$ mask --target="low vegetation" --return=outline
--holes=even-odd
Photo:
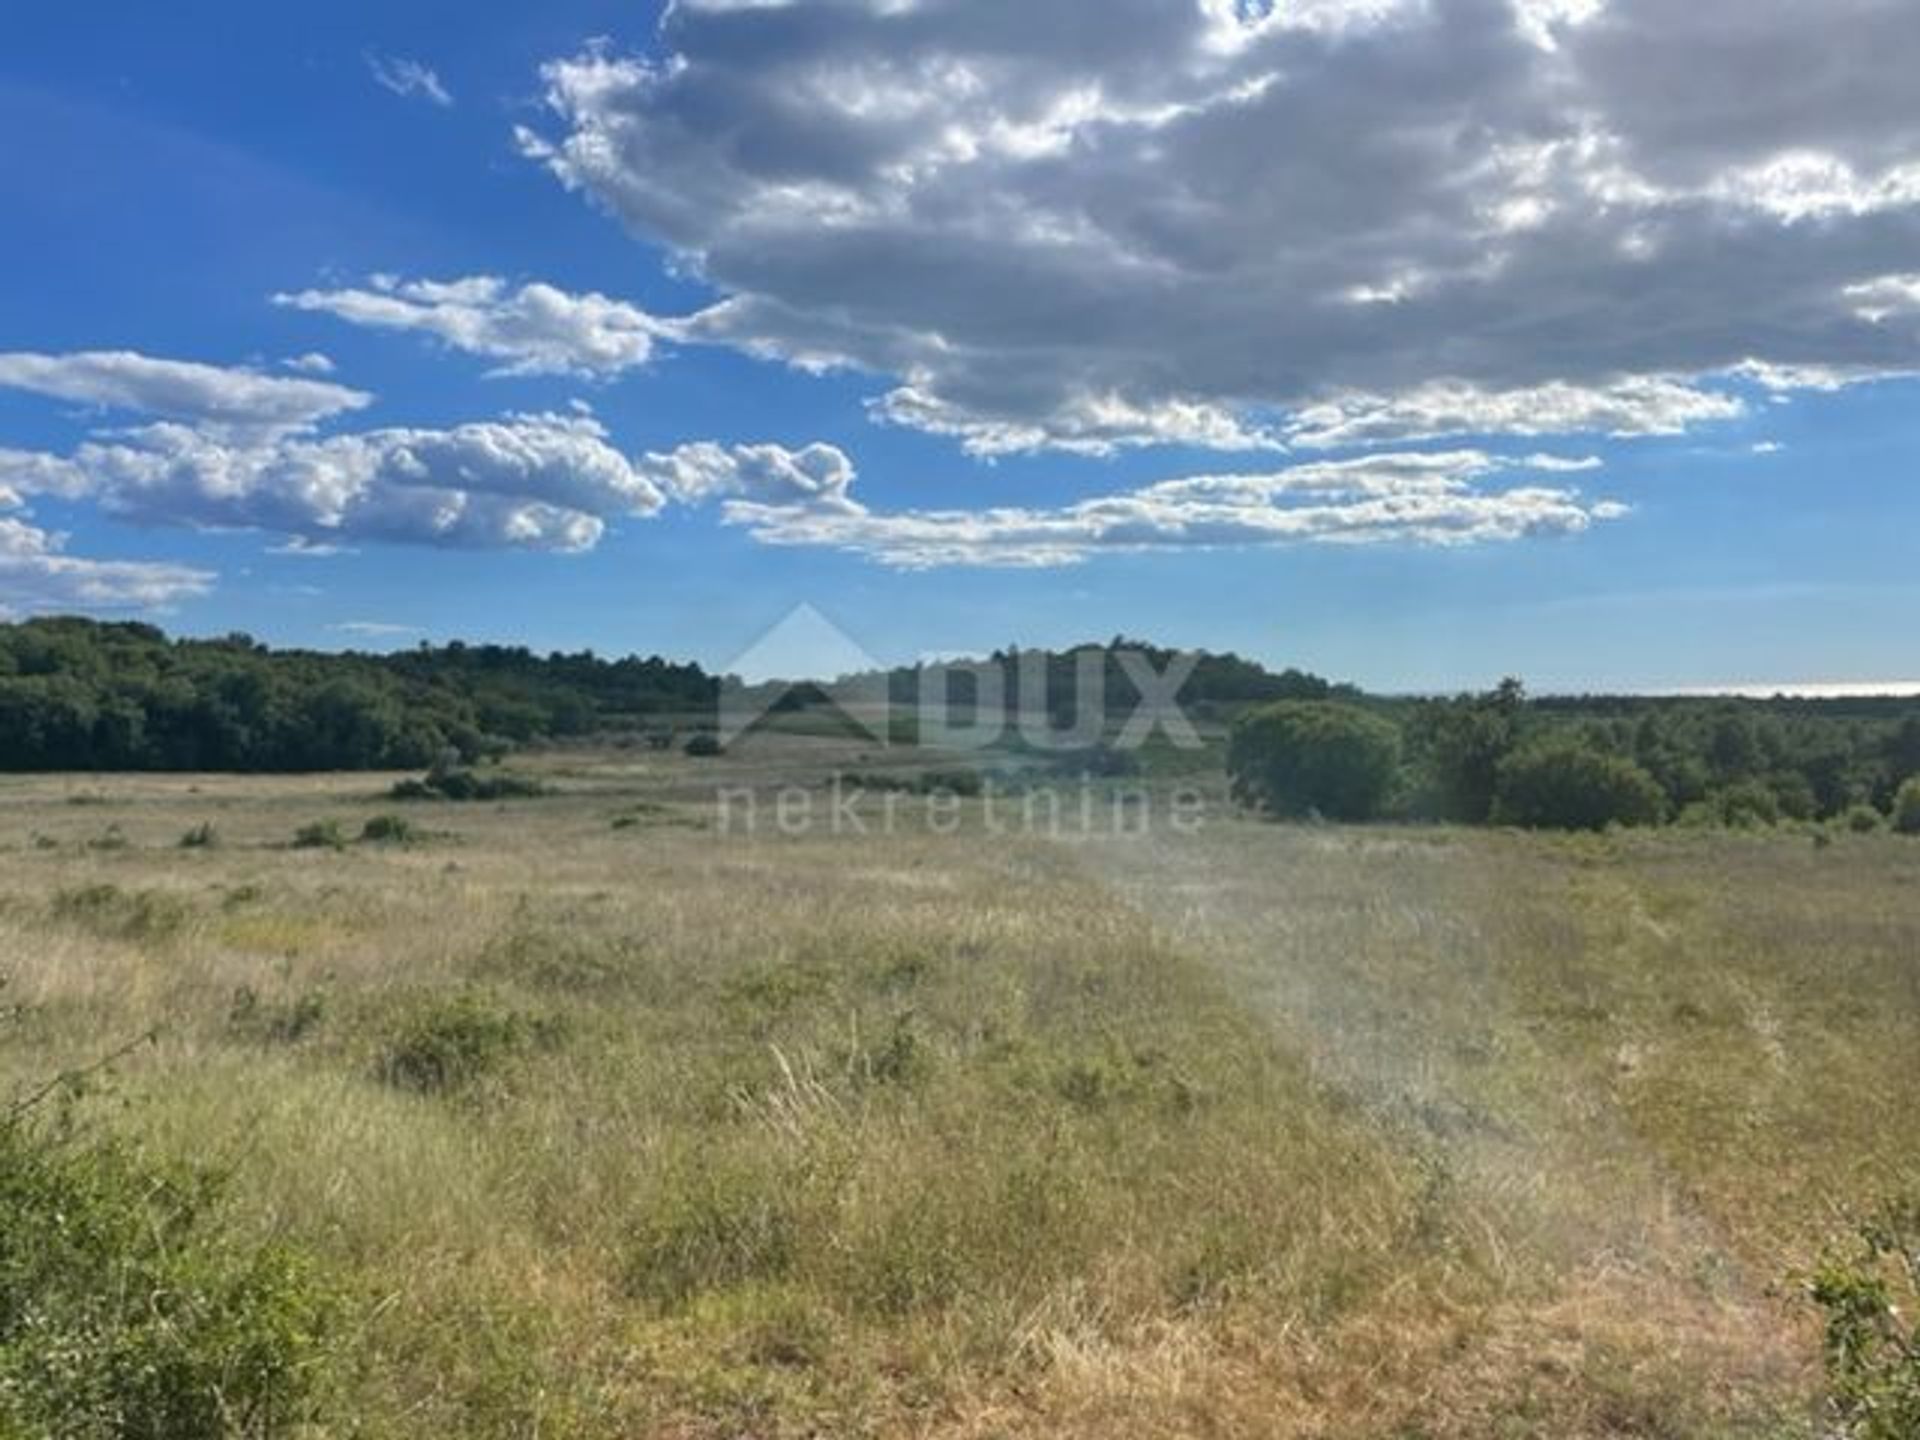
[[[257,1240],[236,1227],[228,1212],[226,1177],[176,1161],[154,1161],[122,1141],[89,1138],[17,1109],[0,1117],[0,1434],[73,1440],[269,1440],[298,1433],[321,1415],[333,1380],[345,1300],[311,1256],[283,1243]]]
[[[1920,1434],[1920,1203],[1909,1200],[1887,1205],[1877,1217],[1860,1223],[1853,1234],[1830,1250],[1808,1286],[1810,1296],[1826,1315],[1825,1358],[1831,1388],[1830,1405],[1840,1433],[1849,1440],[1906,1440]]]
[[[403,801],[487,802],[538,797],[545,793],[545,787],[535,779],[506,770],[480,771],[457,765],[437,766],[423,777],[396,782],[389,793],[392,799]]]
[[[157,1034],[88,1085],[60,1086],[0,1142],[0,1434],[28,1437],[540,1437],[1388,1435],[1458,1439],[1836,1435],[1875,1440],[1900,1432],[1912,1310],[1891,1228],[1835,1237],[1834,1199],[1920,1192],[1906,1096],[1920,1083],[1911,843],[1876,827],[1817,849],[1785,830],[1651,829],[1547,837],[1465,829],[1282,828],[1214,809],[1201,832],[1057,841],[985,831],[985,800],[958,801],[959,829],[729,836],[694,823],[714,771],[671,753],[529,756],[547,802],[449,810],[431,846],[351,843],[319,865],[285,840],[302,815],[342,836],[386,835],[391,812],[353,780],[163,780],[78,808],[61,780],[16,787],[0,865],[0,1108],[125,1036]],[[822,786],[872,760],[850,744],[769,738],[738,746],[725,783]],[[178,836],[215,813],[222,844],[184,856]],[[86,848],[108,822],[124,844]]]
[[[1238,794],[1272,814],[1362,820],[1391,819],[1580,830],[1677,822],[1740,829],[1818,822],[1861,832],[1887,820],[1920,834],[1920,711],[1909,701],[1797,702],[1610,700],[1529,702],[1519,682],[1508,681],[1492,693],[1443,701],[1294,700],[1244,714],[1235,727],[1226,762]]]

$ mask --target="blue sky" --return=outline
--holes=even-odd
[[[1651,0],[1323,0],[1289,6],[1202,0],[683,1],[666,21],[650,4],[266,7],[210,3],[30,8],[10,18],[0,56],[0,266],[0,605],[13,614],[75,609],[326,648],[460,637],[729,660],[796,605],[811,602],[879,658],[1127,635],[1244,653],[1397,690],[1482,685],[1514,672],[1547,689],[1916,679],[1920,306],[1920,16],[1864,0],[1828,9],[1704,0],[1683,17]],[[1791,60],[1816,42],[1831,59],[1817,76]]]

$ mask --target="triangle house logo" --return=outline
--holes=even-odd
[[[851,733],[884,747],[891,733],[890,689],[887,668],[811,604],[798,605],[726,666],[719,696],[718,739],[728,745],[802,697],[810,709],[826,703]]]

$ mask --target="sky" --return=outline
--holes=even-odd
[[[1878,683],[1920,679],[1920,485],[1920,10],[1899,0],[897,0],[582,0],[302,6],[186,0],[21,8],[0,53],[0,614],[87,613],[316,648],[387,648],[456,638],[687,657],[721,668],[804,605],[880,661],[1127,636],[1239,653],[1396,691],[1479,687],[1515,673],[1543,691]]]

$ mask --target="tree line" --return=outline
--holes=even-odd
[[[1529,699],[1518,680],[1489,692],[1441,700],[1288,701],[1247,713],[1236,726],[1227,763],[1241,797],[1276,814],[1359,821],[1388,818],[1575,829],[1674,822],[1741,826],[1839,820],[1864,830],[1887,820],[1920,828],[1920,701],[1892,698],[1837,701],[1624,697]]]
[[[385,655],[274,650],[241,633],[217,639],[171,639],[154,626],[61,617],[0,626],[0,771],[63,770],[291,772],[424,767],[453,752],[469,763],[537,738],[644,727],[652,715],[712,708],[718,683],[698,666],[653,658],[602,659],[590,653],[538,655],[524,648],[454,644]]]

